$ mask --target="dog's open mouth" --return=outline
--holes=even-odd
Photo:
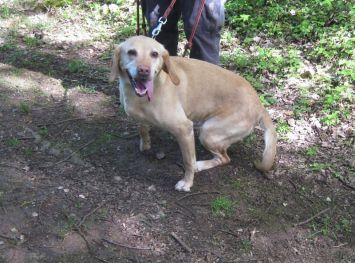
[[[130,81],[132,88],[134,88],[136,94],[141,97],[146,96],[147,96],[149,101],[150,101],[153,95],[153,80],[149,80],[135,79],[133,78],[127,69],[126,71]]]

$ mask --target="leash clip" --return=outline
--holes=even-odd
[[[152,38],[154,39],[158,36],[161,31],[163,25],[166,24],[167,20],[167,18],[165,17],[160,17],[158,21],[158,25],[152,30]]]

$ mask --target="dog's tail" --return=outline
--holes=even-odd
[[[261,125],[265,130],[264,137],[265,144],[265,148],[263,154],[262,161],[255,161],[254,164],[258,170],[264,172],[268,171],[272,168],[276,154],[276,150],[277,138],[275,129],[271,119],[267,111],[265,109],[264,112],[262,116],[260,121]]]

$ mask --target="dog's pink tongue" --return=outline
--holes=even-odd
[[[147,90],[147,94],[149,102],[152,99],[153,95],[153,91],[154,87],[153,86],[153,82],[152,80],[148,80],[147,82],[146,80],[144,84]]]

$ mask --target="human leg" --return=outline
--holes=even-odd
[[[219,55],[220,33],[225,20],[224,7],[224,0],[206,0],[200,20],[192,43],[192,47],[190,53],[190,57],[203,60],[215,64],[219,64]],[[181,6],[182,16],[184,23],[185,35],[189,38],[197,18],[199,7],[200,9],[201,0],[195,0],[193,1],[182,1]]]

